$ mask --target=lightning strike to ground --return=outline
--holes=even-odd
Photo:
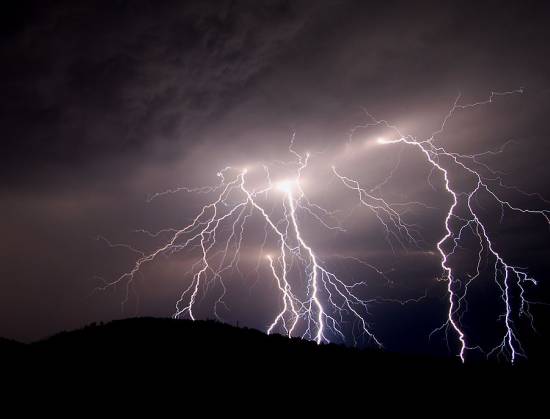
[[[185,251],[199,253],[186,274],[189,281],[176,303],[174,317],[195,319],[197,303],[208,292],[218,291],[212,312],[221,320],[220,308],[229,309],[224,301],[227,277],[240,273],[239,265],[248,224],[255,218],[264,224],[263,243],[257,248],[258,268],[265,263],[276,290],[279,308],[266,328],[267,333],[281,333],[313,340],[319,344],[334,341],[357,343],[359,338],[365,338],[377,346],[383,347],[369,321],[369,304],[380,302],[395,302],[404,303],[421,301],[423,297],[403,301],[379,298],[363,298],[367,281],[351,282],[331,271],[313,240],[304,228],[304,221],[317,223],[323,228],[345,234],[336,212],[322,207],[309,200],[303,185],[303,174],[308,171],[311,155],[295,151],[293,134],[289,148],[290,160],[258,164],[248,168],[226,167],[218,172],[219,181],[216,185],[196,188],[184,187],[153,194],[148,201],[179,192],[204,194],[213,197],[185,227],[151,233],[144,230],[139,231],[153,237],[166,237],[163,245],[150,252],[143,252],[127,245],[107,243],[114,247],[125,247],[139,255],[133,268],[114,280],[103,284],[100,290],[125,283],[127,292],[125,302],[132,283],[142,268],[162,255],[171,255]],[[514,320],[515,316],[526,316],[532,321],[526,286],[538,284],[524,268],[515,265],[504,257],[486,222],[482,220],[476,201],[482,196],[492,200],[501,208],[503,220],[505,210],[541,218],[550,226],[550,210],[522,208],[502,196],[503,189],[539,199],[545,204],[550,204],[539,195],[527,193],[504,182],[500,174],[480,159],[484,156],[502,153],[504,149],[473,154],[462,154],[450,151],[438,143],[438,137],[445,132],[446,125],[456,112],[487,105],[504,96],[524,93],[521,89],[508,92],[493,92],[485,101],[461,105],[459,95],[438,129],[426,139],[419,139],[401,132],[399,128],[366,112],[369,121],[352,129],[350,136],[351,143],[358,132],[381,126],[393,134],[390,138],[379,138],[373,142],[382,147],[403,146],[399,162],[410,153],[420,153],[431,170],[428,180],[431,186],[432,174],[438,173],[444,192],[451,201],[441,222],[443,234],[434,246],[439,258],[440,280],[446,281],[448,314],[442,325],[431,333],[444,332],[447,338],[454,333],[458,344],[458,357],[464,362],[469,351],[478,350],[488,355],[503,355],[512,362],[525,355]],[[417,205],[428,207],[421,202],[390,203],[381,196],[382,187],[391,181],[397,165],[381,184],[369,189],[345,173],[343,169],[333,165],[326,168],[340,186],[354,194],[359,205],[371,213],[383,228],[389,247],[419,248],[423,246],[418,226],[408,223],[404,218],[402,208]],[[492,262],[492,279],[501,292],[503,337],[495,347],[486,350],[469,339],[462,323],[467,307],[468,288],[473,281],[480,280],[483,259]],[[450,260],[468,233],[476,239],[478,246],[475,272],[463,278]],[[382,279],[387,279],[384,272],[371,263],[349,256],[346,261],[362,263]],[[471,179],[472,188],[464,190],[456,186],[455,178],[465,176]],[[284,178],[272,180],[283,169],[287,174]]]

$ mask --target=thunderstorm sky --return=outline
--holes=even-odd
[[[206,195],[182,193],[147,200],[153,193],[183,186],[198,187],[217,183],[216,173],[227,166],[256,168],[262,162],[293,159],[288,149],[293,132],[298,153],[312,152],[311,165],[304,173],[304,186],[311,200],[330,210],[342,210],[344,233],[328,230],[316,223],[304,222],[304,235],[342,278],[367,281],[363,298],[424,299],[404,306],[394,303],[372,304],[367,320],[387,347],[394,351],[448,353],[443,333],[428,340],[428,334],[446,320],[446,284],[435,280],[442,275],[435,245],[444,233],[444,217],[450,203],[440,179],[416,150],[400,146],[376,147],[375,138],[395,135],[382,127],[356,130],[349,144],[351,128],[369,121],[364,110],[399,127],[402,132],[423,139],[438,129],[460,91],[463,104],[486,100],[490,93],[523,89],[523,93],[499,97],[487,105],[457,112],[437,139],[451,151],[470,154],[504,147],[503,152],[485,159],[509,184],[550,198],[549,158],[550,62],[547,58],[549,8],[541,2],[403,2],[332,1],[176,1],[22,2],[2,16],[0,125],[2,129],[0,204],[0,336],[29,341],[91,322],[138,315],[170,316],[189,279],[182,275],[198,257],[193,252],[164,257],[145,267],[122,310],[125,286],[94,292],[103,279],[114,279],[132,267],[136,255],[123,248],[110,248],[99,236],[149,251],[163,241],[135,233],[136,228],[152,231],[186,225],[209,199]],[[251,219],[242,250],[242,275],[229,274],[224,320],[265,330],[281,304],[267,264],[262,260],[258,274],[254,270],[265,227]],[[541,283],[529,291],[533,300],[550,302],[549,229],[543,218],[507,215],[501,224],[499,207],[484,201],[483,213],[499,249],[518,266],[526,267]],[[356,208],[357,199],[331,176],[331,164],[371,188],[393,173],[382,194],[390,202],[422,201],[427,207],[412,206],[406,220],[418,225],[423,239],[419,246],[392,250],[373,214]],[[471,291],[471,305],[463,323],[473,339],[485,345],[500,333],[498,292],[487,270]],[[336,256],[361,257],[384,271],[392,284],[364,267]],[[510,192],[505,196],[528,208],[550,208],[549,204]],[[536,327],[549,332],[549,309],[535,305]],[[211,300],[207,295],[196,310],[199,318],[213,317]],[[466,251],[460,269],[469,269]],[[528,330],[523,336],[528,343],[534,338]]]

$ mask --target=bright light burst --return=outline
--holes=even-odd
[[[188,273],[189,282],[177,301],[174,317],[196,318],[195,311],[199,299],[217,286],[220,291],[214,303],[213,311],[220,319],[219,307],[225,305],[226,281],[232,272],[238,272],[246,227],[253,217],[259,218],[264,226],[262,243],[258,249],[258,267],[265,262],[276,286],[280,308],[266,328],[268,333],[281,332],[289,336],[300,336],[321,343],[336,340],[357,343],[358,337],[366,337],[377,346],[382,346],[368,321],[369,303],[398,300],[362,299],[366,282],[351,282],[330,270],[303,227],[304,220],[318,223],[324,228],[343,232],[335,212],[311,202],[303,187],[303,174],[308,167],[311,155],[295,151],[293,135],[289,148],[292,160],[271,162],[248,168],[226,167],[218,173],[219,181],[216,185],[197,188],[185,187],[156,194],[151,199],[170,193],[182,192],[203,194],[213,197],[185,227],[147,234],[157,237],[162,234],[169,235],[163,245],[148,253],[134,250],[139,256],[132,269],[115,280],[105,284],[102,289],[124,282],[128,290],[135,276],[143,266],[161,255],[197,250],[200,256],[192,265]],[[525,355],[514,322],[514,316],[525,316],[532,321],[526,287],[537,283],[526,270],[505,259],[487,226],[482,220],[476,202],[478,198],[492,199],[501,209],[541,217],[550,225],[550,210],[522,208],[501,196],[504,190],[532,196],[505,183],[500,175],[480,159],[485,155],[499,153],[503,150],[471,154],[461,154],[448,150],[437,143],[436,137],[444,132],[446,124],[456,111],[489,104],[498,97],[523,93],[519,90],[492,94],[487,100],[470,104],[461,104],[459,95],[438,130],[427,138],[421,139],[402,133],[398,127],[367,114],[370,121],[353,129],[350,142],[358,130],[383,126],[392,136],[376,138],[373,143],[386,147],[405,145],[409,153],[419,153],[431,169],[430,180],[436,172],[451,202],[441,223],[445,233],[434,246],[440,258],[441,279],[447,282],[448,312],[442,326],[432,332],[454,333],[459,344],[459,358],[464,361],[469,350],[483,350],[480,346],[470,341],[461,323],[466,310],[469,285],[480,278],[482,261],[489,261],[492,266],[492,279],[501,291],[503,333],[501,341],[493,348],[484,351],[487,355],[498,354],[506,356],[511,362]],[[419,247],[417,227],[403,220],[403,206],[423,205],[420,201],[392,204],[345,173],[345,169],[334,166],[327,168],[340,186],[354,193],[359,204],[372,213],[384,229],[388,243],[392,246]],[[450,261],[468,234],[476,239],[476,270],[464,277]],[[365,261],[349,256],[346,260],[366,266],[382,278],[387,279],[382,270]],[[458,189],[453,179],[459,176],[469,178],[472,186],[468,189]],[[278,180],[271,180],[282,168],[286,175]],[[391,182],[392,172],[383,182]]]

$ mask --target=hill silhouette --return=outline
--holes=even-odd
[[[361,386],[376,387],[379,392],[391,388],[391,393],[399,390],[409,392],[448,391],[449,385],[460,391],[466,387],[470,393],[475,388],[486,393],[501,388],[503,384],[526,383],[533,375],[542,373],[542,365],[525,363],[515,366],[491,362],[462,364],[453,358],[440,358],[406,355],[371,349],[360,350],[332,344],[322,345],[296,338],[291,339],[278,335],[267,335],[260,331],[232,326],[214,321],[193,321],[156,318],[136,318],[90,325],[78,330],[60,333],[29,345],[0,339],[0,364],[6,381],[7,374],[24,382],[49,382],[54,377],[77,386],[84,382],[106,381],[151,383],[155,382],[178,386],[191,383],[200,386],[223,382],[229,385],[236,379],[249,383],[284,382],[298,384],[305,381],[311,384],[334,383],[345,385],[359,381]]]

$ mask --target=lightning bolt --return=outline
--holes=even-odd
[[[127,289],[145,264],[152,262],[161,255],[169,255],[187,250],[197,250],[200,256],[189,269],[190,283],[183,291],[176,303],[175,318],[186,315],[193,320],[197,318],[194,309],[200,296],[217,284],[222,288],[214,306],[214,313],[219,319],[218,307],[226,304],[222,301],[226,290],[224,275],[233,270],[237,271],[246,223],[254,214],[264,221],[266,237],[259,251],[267,261],[280,294],[282,307],[267,328],[267,334],[280,330],[290,337],[295,336],[312,339],[318,343],[330,342],[333,336],[346,342],[346,335],[342,325],[349,321],[359,325],[360,336],[353,336],[354,344],[361,335],[365,336],[377,345],[382,346],[365,319],[370,301],[359,298],[353,291],[366,283],[347,284],[324,266],[322,259],[308,242],[301,227],[300,216],[308,216],[320,223],[323,227],[342,231],[340,227],[329,224],[330,212],[311,202],[307,197],[301,185],[302,172],[307,170],[310,154],[301,155],[293,149],[294,136],[288,151],[297,159],[293,161],[274,163],[294,172],[292,177],[273,182],[270,167],[264,163],[255,175],[263,174],[262,186],[251,186],[248,181],[251,169],[227,167],[218,173],[220,184],[201,188],[180,188],[155,194],[149,200],[181,191],[217,195],[213,201],[203,206],[191,223],[180,229],[167,229],[152,233],[144,230],[139,231],[153,237],[168,233],[169,237],[164,245],[149,253],[142,252],[125,245],[107,243],[114,247],[127,247],[140,255],[132,269],[115,280],[104,284],[99,289],[105,289],[120,283],[126,283]],[[268,236],[275,240],[276,251],[265,249]],[[280,207],[278,212],[270,208],[272,196]],[[298,270],[302,273],[291,281],[290,272]],[[383,272],[372,265],[368,265],[383,277]],[[295,282],[302,277],[306,278],[302,283]]]
[[[325,258],[312,243],[302,220],[317,222],[324,229],[345,233],[338,211],[332,211],[314,203],[307,196],[303,186],[303,175],[307,172],[311,154],[301,154],[294,149],[295,137],[293,133],[288,151],[293,160],[263,163],[249,168],[226,167],[217,173],[219,181],[214,185],[196,188],[181,187],[157,193],[149,197],[148,202],[170,194],[195,192],[211,199],[186,226],[153,232],[136,230],[151,237],[162,237],[164,244],[150,252],[145,252],[128,245],[114,244],[102,238],[109,246],[126,248],[138,256],[133,268],[112,281],[105,281],[98,289],[103,290],[118,284],[126,284],[126,303],[132,282],[144,266],[162,255],[171,255],[185,251],[192,255],[189,270],[184,275],[190,279],[176,303],[174,318],[185,316],[195,320],[198,301],[217,288],[218,294],[213,309],[216,318],[224,319],[219,307],[229,310],[224,301],[227,276],[243,275],[239,267],[248,223],[259,219],[264,225],[264,240],[257,250],[257,276],[264,260],[278,292],[280,308],[266,327],[267,333],[281,333],[313,340],[319,344],[335,340],[349,342],[349,328],[353,344],[364,337],[378,346],[383,347],[367,321],[370,303],[393,302],[403,304],[420,301],[428,295],[404,301],[380,298],[363,299],[356,290],[366,286],[366,281],[348,283],[329,269]],[[437,137],[444,133],[446,124],[456,112],[490,104],[500,97],[523,93],[523,88],[508,92],[493,92],[486,100],[462,105],[458,96],[438,129],[425,139],[403,134],[397,127],[384,120],[377,119],[365,110],[369,121],[352,129],[349,138],[351,144],[357,132],[374,127],[383,127],[393,133],[392,138],[380,138],[375,142],[380,146],[402,145],[398,163],[381,183],[368,189],[335,165],[331,165],[329,173],[356,197],[358,206],[371,212],[384,230],[387,243],[395,253],[397,248],[421,248],[423,241],[418,227],[405,221],[403,208],[428,205],[417,201],[391,203],[382,197],[382,189],[390,182],[402,159],[403,149],[420,154],[431,169],[428,182],[432,188],[431,177],[439,172],[445,193],[450,197],[451,203],[442,222],[444,233],[435,246],[440,259],[441,280],[447,282],[448,308],[446,321],[431,334],[444,331],[447,341],[450,330],[456,335],[459,347],[458,356],[464,363],[468,350],[482,350],[488,357],[499,353],[514,362],[518,356],[525,356],[514,321],[514,315],[526,316],[533,321],[529,308],[531,302],[526,297],[526,284],[538,284],[524,268],[512,264],[503,255],[477,208],[478,198],[489,198],[500,206],[502,222],[505,209],[522,214],[542,217],[550,226],[550,210],[522,208],[501,196],[501,190],[512,191],[550,203],[538,194],[528,193],[504,182],[500,172],[494,170],[483,161],[482,157],[502,153],[508,143],[499,149],[476,154],[462,154],[450,151],[437,143]],[[492,261],[493,280],[500,290],[503,309],[501,317],[504,327],[502,339],[495,347],[486,350],[470,342],[463,325],[463,317],[467,310],[468,286],[481,276],[481,264],[484,259]],[[476,270],[465,279],[460,276],[450,260],[468,232],[476,238],[478,244]],[[370,263],[350,256],[343,256],[373,270],[379,277],[388,280],[384,272]],[[465,190],[458,188],[454,179],[465,176],[472,180],[472,188]],[[514,290],[519,295],[519,307],[514,302]]]
[[[526,196],[535,196],[548,204],[539,194],[527,193],[516,187],[505,184],[499,173],[480,160],[481,156],[503,152],[504,146],[499,150],[470,155],[451,152],[436,143],[436,137],[444,132],[446,123],[456,112],[492,103],[498,97],[523,93],[523,89],[505,92],[492,92],[487,100],[468,104],[460,104],[460,93],[445,118],[440,128],[427,139],[418,139],[410,135],[405,135],[395,126],[384,120],[380,120],[366,112],[371,122],[354,128],[351,137],[357,129],[378,126],[386,127],[396,135],[394,139],[378,138],[377,143],[381,145],[404,144],[416,149],[424,156],[427,163],[442,176],[444,188],[452,201],[444,220],[445,233],[437,243],[436,247],[440,256],[440,266],[447,284],[448,298],[448,313],[446,322],[431,333],[451,328],[457,336],[459,343],[459,357],[464,363],[467,350],[481,350],[480,346],[468,344],[461,320],[463,313],[463,304],[466,300],[469,284],[480,276],[480,267],[484,251],[493,259],[493,278],[501,292],[503,311],[504,334],[502,340],[498,345],[487,352],[487,356],[497,353],[506,356],[512,363],[520,356],[526,356],[518,336],[513,317],[514,310],[512,300],[513,286],[518,287],[520,303],[517,313],[533,319],[528,307],[530,303],[525,296],[525,284],[538,284],[524,268],[513,265],[505,260],[474,205],[476,198],[483,194],[496,202],[501,207],[501,221],[503,220],[505,208],[515,212],[542,217],[545,222],[550,225],[550,211],[545,209],[530,209],[519,207],[501,197],[498,188],[516,191]],[[479,250],[477,255],[476,272],[465,281],[457,277],[449,259],[458,247],[466,229],[470,230],[478,240]],[[357,191],[362,204],[376,212],[381,208],[391,218],[392,213],[389,205],[382,200],[380,206],[364,201],[363,196],[378,202],[359,186],[358,182],[341,175],[333,168],[335,175],[349,188]],[[459,190],[451,184],[451,172],[456,176],[465,175],[473,179],[475,186],[470,190]],[[396,226],[408,232],[394,214]],[[460,204],[467,209],[459,214]],[[451,248],[445,248],[450,241]],[[455,221],[459,222],[458,226],[453,225]]]

